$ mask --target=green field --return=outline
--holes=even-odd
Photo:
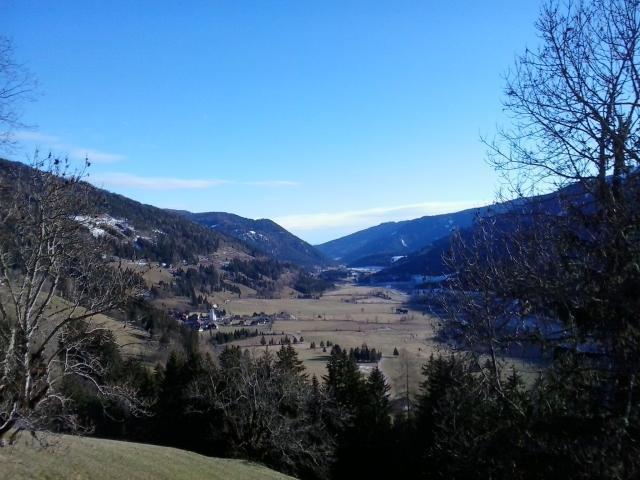
[[[15,445],[0,448],[0,478],[15,480],[52,480],[56,479],[91,480],[113,479],[132,480],[166,479],[171,480],[195,480],[199,479],[216,480],[275,480],[292,478],[261,466],[240,460],[213,458],[178,449],[142,444],[92,438],[61,435],[47,435],[45,449],[27,435],[23,435]]]

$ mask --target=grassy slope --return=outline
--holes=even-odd
[[[292,478],[258,465],[239,460],[212,458],[177,449],[150,445],[92,438],[61,435],[47,437],[49,445],[44,449],[24,434],[14,446],[0,448],[0,477],[18,480],[45,479],[49,480],[58,479],[90,480],[113,479],[139,480],[148,479],[195,480],[199,479],[218,480],[253,480],[288,479]]]

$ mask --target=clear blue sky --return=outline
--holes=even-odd
[[[75,158],[89,154],[93,183],[156,206],[203,211],[227,211],[253,218],[272,218],[313,244],[384,221],[454,210],[492,200],[498,179],[484,161],[486,154],[479,135],[491,135],[503,120],[500,103],[504,75],[518,53],[536,44],[534,24],[540,4],[539,0],[395,1],[142,1],[0,0],[0,30],[14,41],[17,58],[32,70],[40,82],[40,98],[26,106],[24,120],[35,128],[16,133],[22,147],[11,156],[22,161],[36,146]]]

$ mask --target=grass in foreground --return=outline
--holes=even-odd
[[[19,480],[43,479],[52,480],[56,479],[93,480],[109,479],[144,480],[148,479],[195,480],[199,479],[216,480],[282,480],[292,478],[261,466],[240,460],[212,458],[179,449],[143,444],[93,438],[62,435],[47,435],[48,446],[43,448],[27,435],[23,435],[14,446],[0,448],[0,478]]]

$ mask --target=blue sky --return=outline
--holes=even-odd
[[[253,218],[271,218],[313,244],[379,223],[462,209],[492,200],[498,179],[486,162],[480,135],[491,135],[504,119],[501,111],[502,79],[517,53],[536,44],[534,25],[540,1],[525,1],[260,1],[72,1],[0,0],[0,28],[14,42],[17,59],[29,66],[40,83],[38,100],[25,106],[24,120],[34,128],[15,132],[20,146],[10,157],[23,161],[37,147],[76,159],[88,155],[93,163],[90,180],[108,189],[157,206],[202,211],[226,211]]]

